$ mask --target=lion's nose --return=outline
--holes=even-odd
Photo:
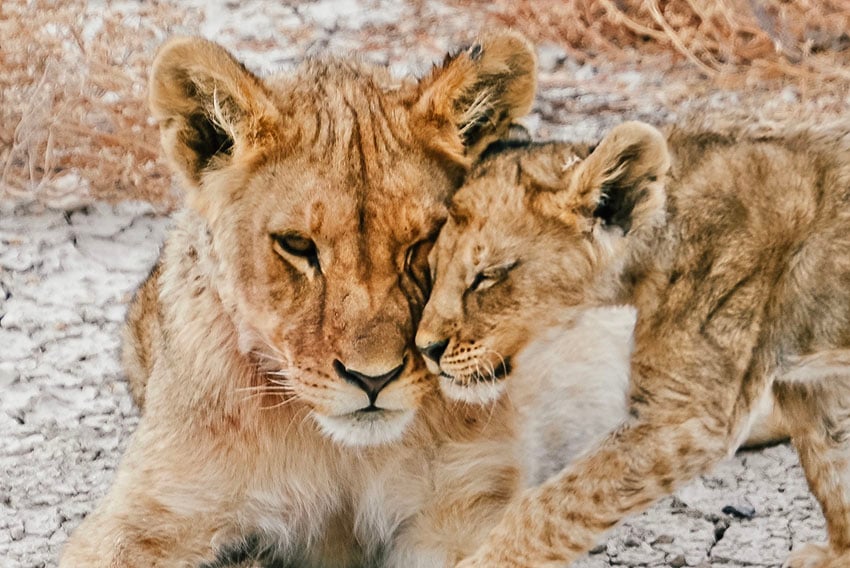
[[[439,362],[446,349],[449,342],[448,338],[444,340],[433,342],[419,349],[424,356],[439,364]]]
[[[340,360],[334,360],[333,365],[335,371],[341,378],[363,390],[367,395],[370,401],[370,405],[374,405],[378,395],[386,386],[401,375],[406,363],[406,358],[400,365],[385,373],[375,376],[367,375],[348,368]]]

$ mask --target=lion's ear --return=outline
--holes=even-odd
[[[417,129],[423,137],[439,151],[461,163],[468,164],[475,160],[490,143],[506,135],[513,120],[525,114],[530,110],[536,92],[536,57],[532,46],[522,35],[508,30],[482,37],[475,45],[449,57],[419,83],[415,114],[418,119]]]
[[[263,83],[219,45],[200,38],[176,38],[165,44],[158,53],[151,72],[149,101],[153,115],[159,121],[163,147],[169,158],[191,187],[199,187],[203,173],[225,167],[237,156],[259,146],[263,137],[273,135],[278,114]]]
[[[619,228],[625,234],[640,224],[653,224],[651,220],[663,213],[665,200],[664,178],[670,166],[670,156],[665,137],[655,128],[647,124],[638,122],[627,122],[613,129],[584,161],[576,165],[571,177],[572,190],[585,209],[606,226]]]

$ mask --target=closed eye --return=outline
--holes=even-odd
[[[477,273],[468,287],[468,291],[480,291],[491,287],[505,280],[510,272],[519,265],[519,261],[516,260],[511,262],[488,268]]]
[[[437,235],[433,235],[417,242],[408,249],[405,256],[404,265],[404,272],[411,277],[418,288],[426,299],[430,292],[433,280],[431,271],[428,260],[430,253]]]

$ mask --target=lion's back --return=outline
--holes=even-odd
[[[159,286],[162,266],[158,263],[137,291],[129,307],[123,332],[122,353],[122,362],[127,378],[131,395],[140,409],[144,408],[146,386],[154,364],[158,348],[160,331]]]

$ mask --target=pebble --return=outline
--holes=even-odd
[[[721,513],[727,514],[740,519],[752,519],[756,514],[756,510],[751,504],[745,502],[737,504],[724,506]]]
[[[0,362],[0,390],[8,387],[18,379],[18,373],[11,362],[5,361],[7,362]]]

